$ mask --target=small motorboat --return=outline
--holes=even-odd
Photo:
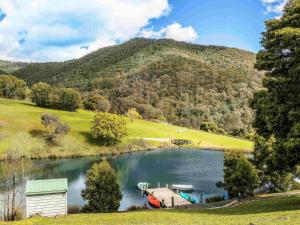
[[[187,185],[177,184],[173,184],[172,186],[171,184],[171,189],[182,191],[192,191],[194,190],[193,185]]]
[[[143,191],[147,190],[149,186],[149,183],[145,182],[139,182],[137,185],[138,188]]]
[[[197,203],[197,198],[194,197],[186,193],[182,192],[180,192],[179,195],[183,198],[187,200],[193,204]]]
[[[156,208],[160,208],[161,207],[160,202],[160,201],[156,199],[156,198],[149,194],[147,197],[148,201],[150,205]]]

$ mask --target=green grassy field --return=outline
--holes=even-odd
[[[208,225],[281,225],[295,225],[300,224],[300,196],[290,196],[288,197],[280,197],[264,200],[255,201],[243,203],[237,206],[231,208],[215,209],[201,209],[179,210],[154,210],[119,213],[107,214],[85,214],[71,215],[55,218],[34,218],[12,223],[3,223],[1,224],[24,225],[36,225],[40,224],[47,225],[54,225],[58,224],[62,225],[66,224],[79,225],[101,225],[99,224],[112,225],[146,224],[161,225],[183,225],[187,224]]]
[[[238,150],[248,152],[252,150],[253,146],[253,142],[238,139],[180,127],[171,125],[164,123],[159,123],[141,120],[137,120],[133,122],[128,121],[127,125],[128,129],[128,136],[122,140],[122,143],[113,147],[107,147],[99,146],[91,142],[89,135],[91,123],[94,113],[86,110],[78,110],[78,112],[67,112],[36,107],[32,103],[24,101],[10,100],[0,98],[0,124],[2,128],[0,128],[0,156],[10,147],[18,146],[29,157],[47,157],[51,156],[55,157],[80,156],[113,153],[117,154],[125,152],[160,147],[170,145],[170,139],[175,138],[189,139],[193,142],[192,147],[211,148],[229,150]],[[71,128],[71,132],[63,139],[60,145],[48,144],[42,134],[44,129],[40,122],[40,115],[46,112],[59,116],[61,120],[69,124]]]

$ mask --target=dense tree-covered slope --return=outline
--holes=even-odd
[[[212,46],[204,46],[168,40],[134,39],[120,45],[103,48],[89,54],[79,59],[56,63],[39,63],[31,64],[15,72],[17,76],[25,80],[30,84],[40,81],[44,81],[48,83],[78,88],[83,91],[98,91],[109,98],[112,104],[112,110],[124,114],[129,108],[134,107],[147,119],[165,119],[174,124],[199,128],[201,123],[205,121],[213,121],[230,132],[249,131],[252,116],[252,112],[248,106],[248,101],[254,91],[260,88],[263,74],[252,68],[255,62],[255,54],[250,52],[231,48]]]
[[[24,67],[24,66],[28,65],[28,63],[18,62],[14,62],[2,60],[0,60],[0,74],[4,74],[13,72],[19,69]]]

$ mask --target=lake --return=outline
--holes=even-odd
[[[157,187],[158,183],[162,186],[174,184],[192,184],[195,189],[193,195],[200,199],[200,195],[203,194],[204,198],[214,195],[223,195],[227,193],[221,188],[218,188],[214,185],[223,178],[223,164],[224,156],[223,152],[192,149],[170,149],[166,150],[156,150],[129,154],[117,156],[106,157],[116,171],[123,196],[119,210],[125,210],[132,205],[142,205],[147,204],[146,199],[136,187],[138,182],[150,182],[152,187]],[[49,159],[33,160],[37,170],[31,174],[30,179],[68,178],[69,187],[68,200],[68,205],[83,205],[84,201],[81,197],[81,190],[85,188],[86,171],[95,163],[101,162],[102,157],[89,157],[85,158],[59,159],[53,160]]]

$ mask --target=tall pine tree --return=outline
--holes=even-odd
[[[294,171],[295,167],[300,163],[300,0],[290,0],[285,7],[282,18],[270,20],[266,22],[266,30],[263,34],[262,43],[263,49],[258,53],[257,58],[256,68],[260,70],[266,71],[266,76],[263,82],[264,89],[256,94],[252,102],[252,106],[256,111],[256,115],[254,125],[258,134],[266,138],[273,136],[277,139],[274,145],[274,161],[276,165],[274,170],[284,172],[289,172]]]
[[[83,207],[83,211],[87,212],[98,213],[105,213],[117,211],[119,207],[122,196],[115,172],[106,160],[98,164],[94,164],[88,172],[87,171],[86,189],[82,191],[82,197],[89,202]]]

